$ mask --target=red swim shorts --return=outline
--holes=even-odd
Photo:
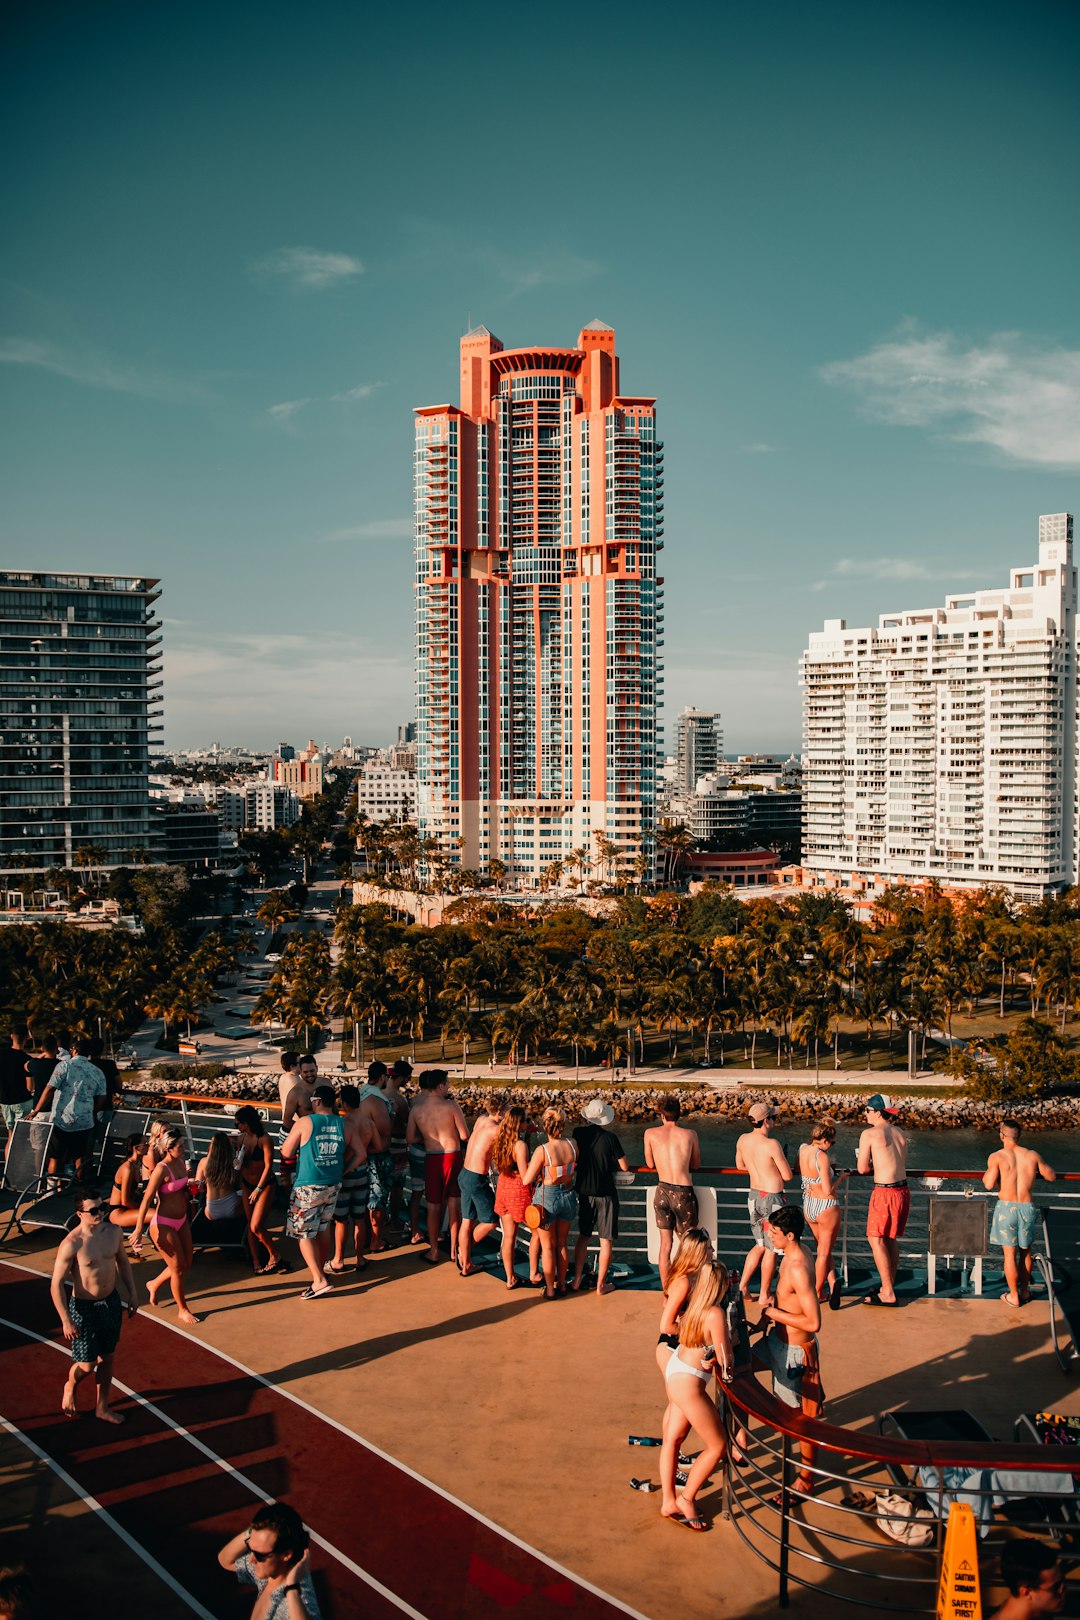
[[[904,1234],[910,1209],[910,1191],[906,1185],[899,1187],[875,1186],[870,1200],[867,1221],[867,1236],[898,1240]]]
[[[428,1203],[439,1205],[460,1197],[458,1174],[464,1163],[463,1149],[453,1153],[425,1153],[425,1195]]]

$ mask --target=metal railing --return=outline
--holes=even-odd
[[[955,1439],[908,1439],[844,1429],[805,1417],[768,1394],[750,1373],[725,1386],[722,1407],[729,1454],[724,1480],[723,1515],[749,1551],[777,1574],[779,1607],[788,1607],[791,1585],[827,1590],[834,1599],[885,1614],[934,1614],[944,1546],[944,1527],[953,1501],[970,1503],[978,1523],[983,1581],[992,1580],[992,1566],[1011,1531],[1055,1542],[1072,1541],[1080,1524],[1074,1476],[1080,1475],[1080,1445],[1052,1446]],[[951,1423],[962,1432],[967,1413],[939,1413],[943,1431]],[[905,1419],[936,1415],[903,1413],[881,1420],[897,1429]],[[1021,1417],[1016,1424],[1034,1436],[1033,1418]],[[800,1455],[804,1443],[816,1448],[812,1464]],[[798,1486],[799,1478],[814,1480],[812,1492]]]

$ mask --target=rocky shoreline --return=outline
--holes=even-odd
[[[1068,1130],[1080,1126],[1080,1096],[1063,1096],[1002,1106],[953,1095],[945,1097],[900,1097],[901,1120],[920,1130],[945,1130],[962,1127],[993,1130],[1005,1116],[1015,1118],[1021,1125],[1040,1130]],[[633,1124],[654,1121],[658,1104],[671,1090],[591,1086],[583,1088],[507,1084],[499,1087],[503,1095],[535,1116],[549,1105],[562,1106],[576,1116],[587,1102],[602,1098],[612,1104],[619,1119]],[[772,1099],[779,1119],[807,1122],[826,1115],[841,1123],[862,1124],[865,1117],[864,1099],[859,1096],[814,1090],[794,1091],[786,1088]],[[278,1100],[277,1077],[251,1075],[214,1079],[191,1079],[184,1086],[187,1095],[258,1104]],[[739,1090],[719,1092],[709,1087],[687,1087],[679,1090],[679,1101],[686,1118],[744,1119],[749,1098]],[[454,1083],[453,1095],[469,1115],[482,1111],[493,1087]],[[177,1081],[131,1077],[128,1088],[150,1098],[177,1091]],[[755,1089],[756,1100],[764,1093]]]

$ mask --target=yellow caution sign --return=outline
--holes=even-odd
[[[936,1615],[938,1620],[983,1620],[978,1567],[976,1525],[972,1508],[966,1504],[953,1503],[950,1508],[946,1532]]]

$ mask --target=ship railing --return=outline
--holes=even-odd
[[[899,1431],[907,1418],[939,1419],[940,1430],[981,1428],[964,1412],[882,1414],[877,1432],[848,1430],[808,1417],[775,1399],[748,1371],[724,1387],[721,1405],[729,1452],[723,1487],[723,1516],[750,1552],[776,1573],[779,1608],[788,1607],[792,1585],[826,1591],[836,1600],[881,1614],[935,1614],[950,1507],[957,1501],[973,1508],[983,1589],[994,1584],[1002,1546],[1014,1535],[1033,1536],[1047,1543],[1073,1545],[1080,1521],[1075,1483],[1080,1474],[1080,1444],[1042,1444],[1043,1438],[1073,1438],[1074,1428],[1040,1433],[1036,1425],[1046,1414],[1020,1415],[1014,1432],[1041,1443],[897,1438],[881,1431]],[[813,1445],[813,1461],[804,1460],[802,1446]]]

